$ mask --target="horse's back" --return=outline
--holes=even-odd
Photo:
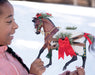
[[[79,35],[84,35],[84,33],[83,32],[79,32],[75,30],[59,30],[54,36],[55,39],[56,37],[57,36],[63,33],[63,35],[66,34],[71,36],[68,38],[72,38],[75,37]],[[84,53],[83,46],[80,46],[72,44],[73,45],[71,45],[73,49],[77,54],[82,56]],[[81,38],[74,40],[74,42],[84,43],[85,45],[84,40],[85,42],[85,37],[81,37]]]

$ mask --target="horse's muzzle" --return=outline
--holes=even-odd
[[[40,32],[35,32],[36,34],[40,34]]]

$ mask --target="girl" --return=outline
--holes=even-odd
[[[13,38],[14,38],[13,33],[14,35],[15,31],[18,27],[19,26],[15,23],[14,18],[14,11],[13,7],[9,2],[8,0],[0,0],[0,75],[42,75],[42,74],[45,70],[45,68],[42,61],[40,60],[42,59],[37,59],[31,64],[30,71],[28,68],[23,62],[20,57],[16,55],[16,54],[12,49],[7,46],[10,45]]]

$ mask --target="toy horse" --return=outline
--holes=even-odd
[[[86,57],[86,41],[88,40],[90,45],[92,45],[93,37],[93,36],[87,33],[82,33],[75,35],[75,33],[68,33],[66,32],[65,34],[64,30],[62,33],[58,34],[57,34],[59,31],[58,26],[57,28],[49,18],[49,17],[53,16],[51,14],[47,13],[39,13],[35,16],[37,17],[34,17],[32,21],[34,22],[34,25],[36,30],[36,34],[40,34],[41,30],[42,27],[44,31],[44,41],[45,39],[44,43],[45,42],[43,46],[40,50],[37,58],[40,58],[41,55],[46,48],[48,49],[48,53],[47,57],[50,58],[49,62],[50,63],[45,66],[48,67],[52,64],[52,50],[58,50],[59,59],[62,57],[64,60],[64,53],[68,56],[69,54],[72,58],[72,59],[66,63],[64,67],[63,68],[64,71],[70,63],[77,60],[77,55],[80,55],[82,58],[83,62],[82,67],[86,68],[85,67]],[[83,42],[78,41],[80,40]],[[56,37],[53,36],[57,35],[56,36]],[[94,40],[95,42],[95,39]],[[95,51],[95,48],[94,49]]]

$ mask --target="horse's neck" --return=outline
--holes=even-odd
[[[53,28],[54,30],[55,26],[44,25],[43,29],[45,34],[46,35],[53,31]]]
[[[51,27],[43,27],[45,35],[45,40],[48,40],[54,36],[59,30],[57,27],[53,26]]]
[[[49,34],[48,33],[52,32],[54,28],[56,28],[53,22],[52,22],[48,17],[44,23],[43,28],[45,35]]]

